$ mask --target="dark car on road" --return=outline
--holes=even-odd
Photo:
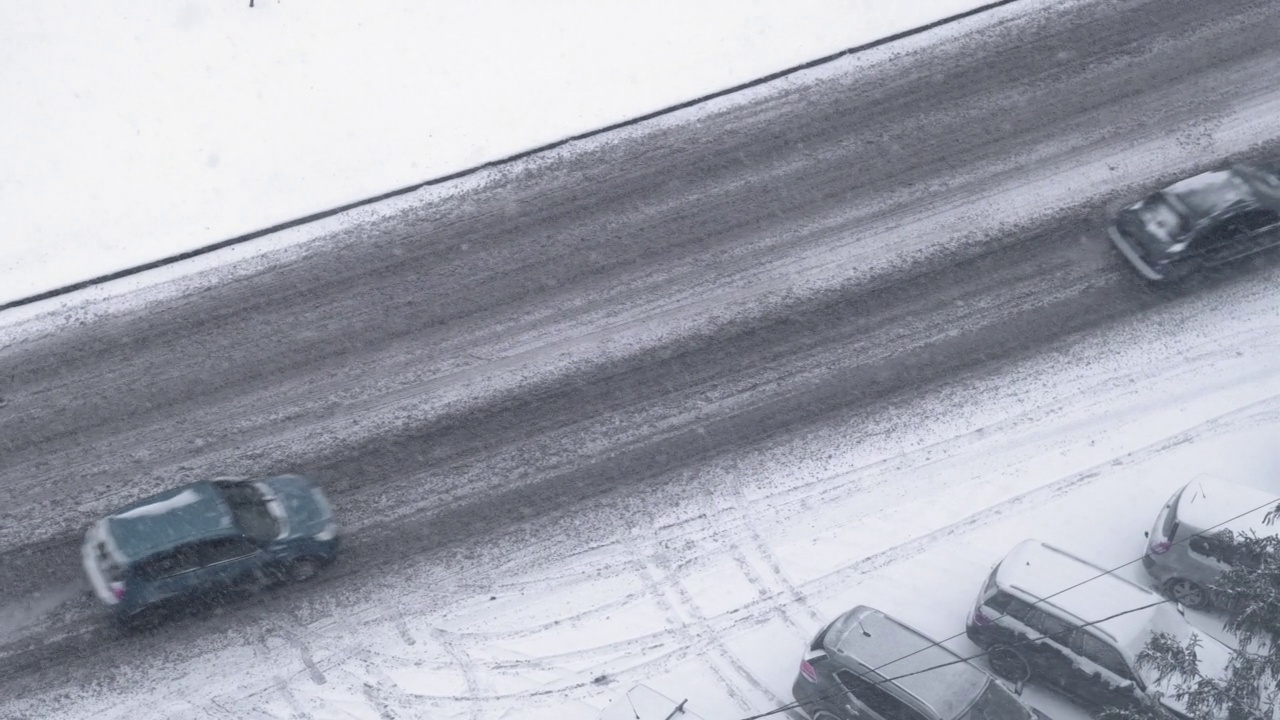
[[[1280,168],[1279,164],[1235,165],[1228,169],[1204,173],[1177,182],[1120,211],[1108,229],[1112,243],[1145,278],[1153,281],[1178,279],[1198,269],[1218,265],[1280,245]]]
[[[193,483],[140,500],[93,524],[87,532],[82,548],[83,568],[98,598],[112,609],[118,619],[128,624],[154,615],[153,611],[188,605],[192,600],[218,599],[236,591],[259,588],[282,580],[306,581],[335,559],[339,543],[337,527],[325,496],[312,481],[296,474],[254,479],[221,479]]]
[[[875,609],[862,605],[840,616],[813,639],[793,687],[794,698],[811,720],[1048,720],[1048,716],[1028,706],[998,680],[979,667],[899,621]]]

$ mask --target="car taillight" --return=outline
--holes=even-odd
[[[800,663],[800,672],[805,678],[811,682],[817,682],[817,674],[815,669],[809,661],[805,660]]]
[[[1163,554],[1169,550],[1172,544],[1166,540],[1150,544],[1150,549],[1152,553],[1158,555]]]
[[[126,591],[125,583],[121,581],[117,581],[113,582],[108,582],[108,588],[116,599],[119,600],[123,599]]]
[[[974,610],[973,618],[976,625],[987,626],[992,624],[993,620],[985,615],[980,608]]]

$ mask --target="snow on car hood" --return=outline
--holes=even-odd
[[[316,486],[305,477],[289,475],[270,478],[261,481],[271,489],[282,504],[288,517],[291,536],[314,535],[325,529],[332,519],[332,514],[326,502]]]

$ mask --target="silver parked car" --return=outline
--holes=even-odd
[[[1148,542],[1143,558],[1143,566],[1165,593],[1188,608],[1205,609],[1214,605],[1212,586],[1227,569],[1253,561],[1237,552],[1233,540],[1240,532],[1254,533],[1259,536],[1280,534],[1280,525],[1269,525],[1264,522],[1265,516],[1280,503],[1280,497],[1258,489],[1203,475],[1190,482],[1173,495],[1157,516],[1153,529],[1147,534]]]

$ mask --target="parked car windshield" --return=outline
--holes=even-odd
[[[277,538],[281,530],[280,524],[268,504],[268,498],[252,483],[235,482],[237,483],[218,483],[217,486],[231,509],[237,525],[246,536],[261,541],[269,541]]]
[[[1160,195],[1140,205],[1138,214],[1149,235],[1166,244],[1173,244],[1184,236],[1188,229],[1186,221],[1168,201]]]
[[[1032,716],[1023,704],[1000,683],[992,680],[971,706],[957,720],[1027,720]]]

